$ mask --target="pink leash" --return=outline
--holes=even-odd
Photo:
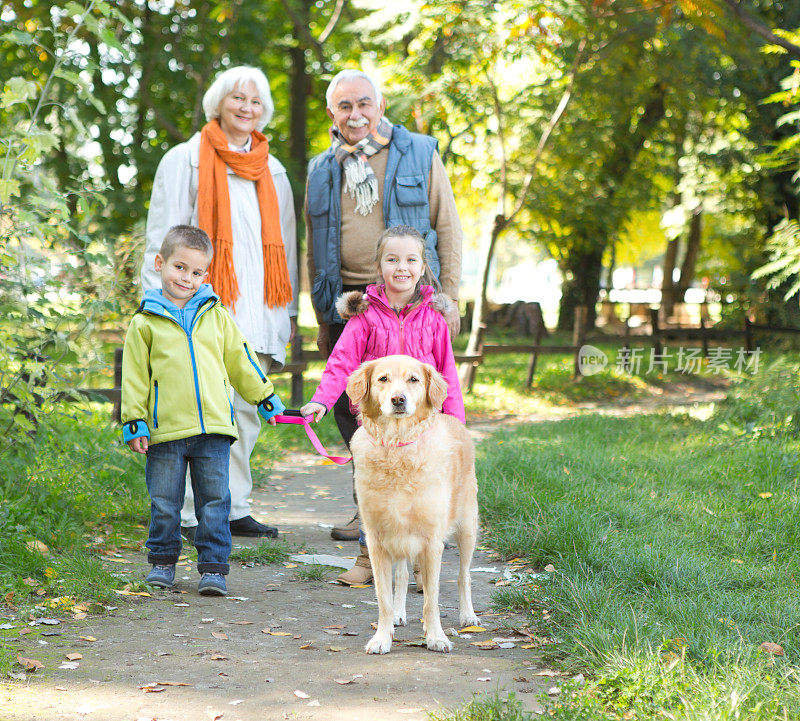
[[[286,409],[283,414],[274,416],[277,423],[284,424],[302,425],[311,443],[317,452],[322,456],[339,465],[343,465],[351,461],[352,457],[333,456],[328,453],[311,427],[310,423],[296,410],[290,410]]]

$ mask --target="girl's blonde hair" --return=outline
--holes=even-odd
[[[386,229],[378,238],[376,253],[376,266],[379,284],[383,282],[380,267],[385,248],[390,238],[409,237],[417,241],[423,265],[423,271],[417,283],[411,302],[412,305],[422,299],[421,289],[422,284],[433,286],[436,292],[441,292],[441,286],[437,278],[433,275],[427,262],[425,241],[422,235],[416,228],[406,225],[397,225]]]

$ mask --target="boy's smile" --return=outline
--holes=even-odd
[[[207,276],[207,270],[211,259],[204,251],[186,247],[178,246],[166,260],[158,253],[155,258],[155,269],[161,276],[163,295],[174,303],[178,308],[183,308],[194,295]]]

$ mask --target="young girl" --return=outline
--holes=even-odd
[[[433,365],[448,382],[448,394],[441,410],[465,423],[464,406],[447,324],[443,316],[452,302],[445,296],[437,293],[431,283],[437,284],[424,262],[425,241],[417,230],[409,226],[395,226],[384,231],[378,240],[376,262],[382,284],[368,286],[365,294],[355,291],[342,295],[337,302],[337,309],[346,325],[327,362],[319,385],[310,402],[300,408],[303,416],[313,415],[317,422],[328,412],[344,391],[349,375],[365,361],[393,354],[403,354]],[[361,553],[354,568],[336,579],[348,585],[368,583],[373,577],[362,535]]]

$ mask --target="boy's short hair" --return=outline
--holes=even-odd
[[[169,229],[165,236],[161,246],[159,252],[163,259],[167,260],[179,247],[183,247],[198,250],[203,252],[208,256],[209,260],[213,257],[214,251],[213,246],[209,237],[206,232],[197,227],[188,225],[176,225]]]

